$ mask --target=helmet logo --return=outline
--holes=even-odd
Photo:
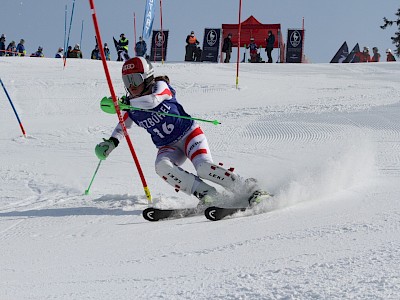
[[[124,64],[122,71],[127,71],[128,70],[135,69],[135,65],[133,64],[126,64],[125,66]]]

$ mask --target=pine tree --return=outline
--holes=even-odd
[[[396,47],[395,55],[396,54],[399,58],[400,54],[400,7],[395,15],[397,16],[397,20],[396,21],[392,21],[388,20],[385,16],[383,19],[384,21],[384,25],[379,27],[383,28],[381,29],[385,29],[389,26],[393,26],[391,25],[396,24],[398,27],[398,31],[396,32],[394,37],[391,37],[393,45],[394,43]]]

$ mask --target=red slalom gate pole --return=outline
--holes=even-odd
[[[150,191],[148,187],[141,167],[133,146],[122,116],[121,111],[119,107],[118,102],[113,86],[108,68],[104,51],[100,51],[103,66],[108,84],[113,102],[116,112],[126,140],[128,144],[130,150],[136,166],[141,179],[145,194],[149,203],[151,203],[152,199]],[[97,18],[95,10],[94,0],[89,0],[90,7],[97,39],[99,44],[99,45],[103,45],[98,24]]]

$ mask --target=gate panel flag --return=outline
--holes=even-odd
[[[147,0],[146,3],[144,18],[143,27],[142,33],[143,39],[147,39],[150,37],[153,25],[154,18],[155,14],[155,0]]]
[[[163,30],[162,32],[159,30],[153,30],[153,33],[151,47],[150,60],[153,61],[166,61],[167,53],[168,38],[169,32],[168,30]]]
[[[217,29],[205,28],[204,34],[203,47],[201,59],[201,61],[218,62],[221,37],[221,29]]]
[[[349,53],[348,52],[348,46],[346,42],[346,40],[341,47],[339,49],[335,55],[330,62],[331,63],[341,63],[345,60]]]

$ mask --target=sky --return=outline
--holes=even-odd
[[[371,48],[376,46],[384,56],[385,50],[393,46],[390,38],[396,31],[394,27],[384,30],[379,27],[383,22],[383,16],[393,20],[399,5],[398,0],[386,0],[379,2],[371,0],[335,1],[305,0],[298,1],[286,0],[242,0],[242,21],[252,15],[262,23],[280,23],[285,43],[288,28],[301,28],[304,16],[305,28],[305,54],[311,62],[320,63],[329,62],[345,40],[351,50],[357,42],[361,47],[366,46]],[[65,4],[68,8],[67,31],[69,30],[70,18],[73,1],[33,0],[2,0],[0,14],[0,32],[6,34],[7,41],[25,39],[28,53],[36,52],[38,45],[43,46],[46,57],[53,57],[59,47],[64,45],[65,19]],[[168,46],[167,61],[183,61],[186,35],[193,29],[202,47],[204,28],[221,28],[221,24],[238,23],[239,0],[206,0],[199,2],[183,0],[162,1],[163,28],[170,31]],[[134,36],[134,12],[136,16],[136,37],[141,36],[142,30],[145,0],[120,0],[116,1],[95,1],[97,14],[103,41],[112,45],[112,36],[118,38],[121,33],[125,33],[130,42],[132,55]],[[95,35],[88,0],[76,0],[70,39],[70,45],[80,44],[82,23],[83,20],[82,49],[85,57],[89,57],[95,45]],[[160,2],[156,1],[156,13],[153,29],[160,29]],[[279,55],[276,48],[273,52],[274,62]],[[111,48],[112,59],[116,59],[116,52]],[[262,57],[266,58],[266,53],[262,50]]]
[[[0,57],[0,76],[25,128],[26,138],[22,134],[6,94],[0,89],[0,299],[21,300],[55,299],[60,300],[159,299],[164,300],[335,299],[398,299],[400,294],[400,186],[400,73],[399,62],[354,64],[242,64],[240,69],[239,88],[235,87],[235,64],[154,63],[155,75],[168,74],[179,101],[193,117],[220,121],[220,126],[201,122],[215,163],[222,163],[244,177],[256,178],[262,188],[275,195],[255,208],[230,219],[213,222],[200,215],[184,219],[149,222],[140,215],[148,205],[128,144],[123,140],[100,166],[94,150],[96,144],[109,137],[118,121],[117,116],[100,111],[100,99],[110,94],[101,61],[70,59],[64,69],[61,59]],[[154,164],[157,151],[146,130],[133,125],[129,133],[156,207],[173,208],[197,206],[196,198],[176,191],[155,173]],[[117,96],[123,93],[120,62],[108,62]],[[246,205],[246,198],[228,196],[216,201],[231,205]],[[98,165],[99,167],[88,195],[84,194]],[[193,166],[187,160],[181,167],[194,173]]]

